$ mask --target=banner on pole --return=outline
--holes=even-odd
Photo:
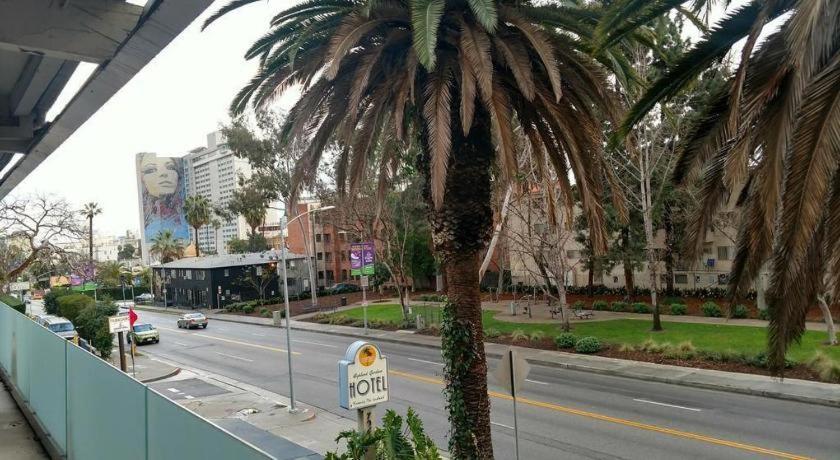
[[[350,252],[351,276],[366,275],[373,275],[375,272],[374,268],[375,262],[375,248],[373,242],[365,242],[361,243],[355,243],[351,244]]]

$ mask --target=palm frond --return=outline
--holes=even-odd
[[[446,183],[446,177],[451,147],[451,124],[450,113],[451,107],[450,74],[447,68],[439,69],[430,75],[425,92],[426,100],[423,111],[428,134],[428,141],[431,159],[430,181],[432,200],[435,206],[442,206]]]
[[[561,79],[554,53],[553,47],[550,42],[545,36],[542,30],[527,21],[512,10],[507,8],[504,10],[504,19],[514,25],[527,39],[539,57],[549,78],[553,92],[555,97],[555,101],[559,101],[562,96],[562,90]]]
[[[414,48],[419,61],[427,70],[432,71],[435,67],[437,56],[437,50],[438,30],[444,10],[445,4],[444,0],[418,0],[411,3],[411,14]]]
[[[493,87],[493,65],[490,51],[491,45],[490,40],[484,32],[473,27],[464,20],[460,21],[461,33],[459,43],[459,51],[466,59],[469,63],[476,78],[477,85],[481,92],[482,98],[486,101],[490,101],[492,97]]]
[[[488,33],[493,33],[496,29],[498,20],[497,17],[496,0],[468,0],[470,8],[479,24],[481,24]]]
[[[345,20],[332,38],[328,54],[328,60],[330,63],[325,72],[325,76],[329,79],[335,78],[337,74],[343,58],[358,42],[363,36],[384,22],[384,20],[378,19],[368,19],[354,13],[349,15]]]
[[[211,24],[223,16],[230,12],[259,0],[233,0],[218,10],[205,20],[201,28],[202,31],[208,27]]]
[[[523,95],[528,101],[533,101],[535,94],[535,88],[531,66],[527,51],[521,43],[515,40],[510,41],[496,37],[493,41],[496,49],[500,51],[504,62],[512,72],[519,88]]]
[[[476,91],[476,79],[471,67],[465,56],[462,53],[459,57],[459,62],[461,83],[460,94],[461,98],[460,103],[461,126],[464,135],[467,136],[472,126],[475,107]]]

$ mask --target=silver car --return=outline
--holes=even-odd
[[[206,329],[208,323],[208,319],[204,314],[200,313],[187,313],[182,315],[181,315],[177,321],[178,328],[185,328],[189,329],[194,328],[201,328]]]

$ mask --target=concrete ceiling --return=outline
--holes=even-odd
[[[119,0],[0,0],[0,170],[6,167],[15,154],[24,154],[0,180],[0,198],[4,197],[46,158],[200,14],[213,0],[149,0],[144,8]],[[52,122],[46,122],[46,115],[80,62],[99,64],[86,83]]]

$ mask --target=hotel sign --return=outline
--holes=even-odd
[[[348,346],[344,359],[339,362],[339,400],[340,406],[346,409],[361,409],[389,401],[387,359],[383,356],[377,346],[368,342],[359,340]]]

